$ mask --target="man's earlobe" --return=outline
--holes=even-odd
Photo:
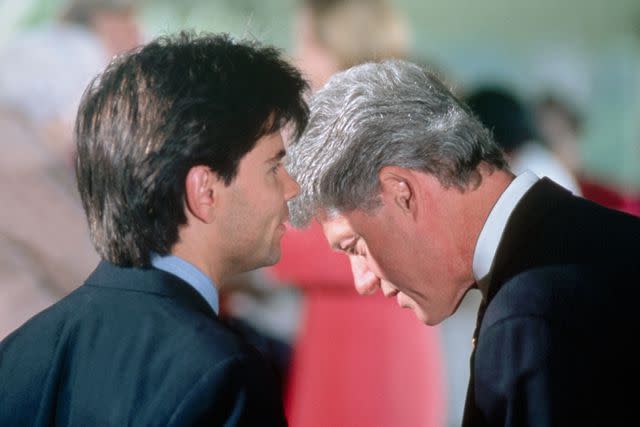
[[[209,167],[202,165],[191,167],[187,175],[185,185],[185,197],[187,210],[196,218],[205,223],[209,223],[213,220],[214,214],[214,209],[218,198],[217,190],[218,176]]]

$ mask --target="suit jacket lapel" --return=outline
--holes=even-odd
[[[483,295],[489,304],[502,285],[512,277],[525,270],[543,264],[552,254],[551,242],[559,238],[564,231],[555,226],[561,212],[572,194],[547,178],[543,178],[530,189],[516,206],[509,219],[497,249],[487,295]]]

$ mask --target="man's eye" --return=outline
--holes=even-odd
[[[278,162],[280,163],[275,164],[270,170],[271,173],[276,174],[282,165],[282,163]]]
[[[352,245],[348,245],[350,246],[339,246],[338,249],[343,252],[349,255],[354,255],[355,253],[354,246]]]
[[[357,244],[355,244],[345,248],[345,252],[350,255],[355,256],[364,256],[364,251],[359,248]]]

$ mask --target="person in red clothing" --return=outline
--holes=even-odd
[[[607,207],[629,213],[640,217],[640,197],[634,197],[619,190],[614,186],[605,184],[590,177],[581,176],[579,181],[584,197]]]
[[[439,334],[436,328],[424,328],[380,294],[360,299],[354,288],[348,260],[330,249],[318,223],[314,222],[307,230],[288,230],[283,239],[281,262],[268,271],[278,280],[299,287],[304,297],[299,332],[294,343],[285,401],[288,419],[291,427],[338,426],[379,426],[436,427],[445,425],[446,390],[444,384],[444,371]],[[306,0],[300,10],[297,23],[296,50],[297,63],[314,88],[320,88],[332,74],[358,63],[392,57],[407,56],[406,27],[386,1],[329,0]]]

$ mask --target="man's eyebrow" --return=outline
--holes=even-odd
[[[284,148],[274,155],[274,156],[267,160],[267,163],[279,161],[283,158],[284,158],[286,154],[286,150]]]

